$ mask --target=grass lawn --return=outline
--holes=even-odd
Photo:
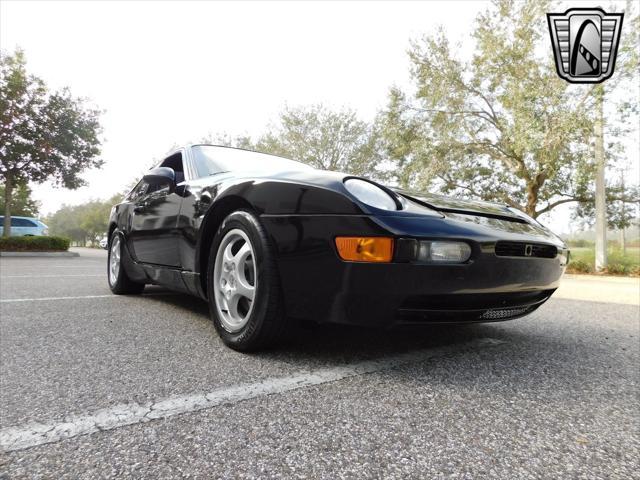
[[[606,273],[627,275],[631,274],[638,275],[640,272],[640,247],[627,247],[626,251],[623,255],[621,248],[608,248],[608,268]],[[569,273],[592,273],[594,269],[595,259],[595,249],[592,247],[570,247],[571,254],[568,269]]]

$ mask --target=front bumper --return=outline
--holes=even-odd
[[[486,227],[437,218],[406,222],[397,217],[295,215],[291,216],[263,216],[262,221],[277,249],[278,264],[287,314],[292,317],[324,322],[377,326],[422,322],[426,323],[496,321],[514,318],[530,313],[547,300],[558,286],[564,268],[559,255],[554,258],[524,258],[496,256],[495,245],[498,241],[533,241],[537,243],[551,243],[550,239],[536,238],[520,233],[510,233]],[[339,259],[334,246],[334,237],[343,235],[388,235],[397,238],[420,238],[463,240],[471,244],[473,252],[470,262],[463,264],[422,264],[397,261],[381,264],[346,262]]]

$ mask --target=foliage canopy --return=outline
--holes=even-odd
[[[389,157],[395,162],[398,182],[405,187],[425,188],[435,183],[444,193],[453,193],[508,204],[536,217],[564,203],[592,201],[593,158],[594,104],[602,93],[602,88],[569,84],[557,76],[549,49],[545,13],[551,10],[549,2],[500,0],[478,17],[472,35],[476,47],[469,61],[458,58],[456,45],[451,45],[443,29],[412,43],[409,54],[415,91],[409,94],[397,88],[391,89],[387,107],[379,119]]]
[[[10,217],[13,200],[12,196],[15,185],[30,182],[39,183],[49,181],[66,188],[76,189],[84,183],[80,175],[86,168],[99,167],[103,162],[98,158],[100,151],[100,111],[87,107],[83,99],[73,97],[67,88],[51,93],[42,80],[27,73],[24,54],[18,49],[13,55],[0,51],[0,179],[4,183],[5,217]],[[5,237],[10,234],[9,229],[5,229]]]

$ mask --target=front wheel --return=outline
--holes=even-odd
[[[110,245],[108,256],[108,280],[111,291],[115,294],[140,294],[144,289],[146,284],[135,282],[130,279],[122,265],[122,259],[124,247],[124,242],[122,234],[116,230],[112,235]]]
[[[257,218],[251,212],[240,210],[229,214],[222,223],[215,235],[210,254],[207,276],[208,296],[211,314],[215,327],[225,344],[234,349],[241,351],[249,351],[270,346],[280,338],[286,329],[286,320],[284,314],[278,274],[272,247],[267,236]]]

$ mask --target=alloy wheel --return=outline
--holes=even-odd
[[[109,261],[109,278],[111,285],[115,285],[117,281],[120,268],[120,239],[117,235],[113,237],[113,241],[110,252]]]
[[[252,312],[257,288],[257,280],[255,256],[253,247],[247,234],[242,229],[232,229],[224,236],[218,248],[215,261],[213,280],[213,287],[215,298],[215,306],[223,328],[231,333],[241,330],[248,322]]]

